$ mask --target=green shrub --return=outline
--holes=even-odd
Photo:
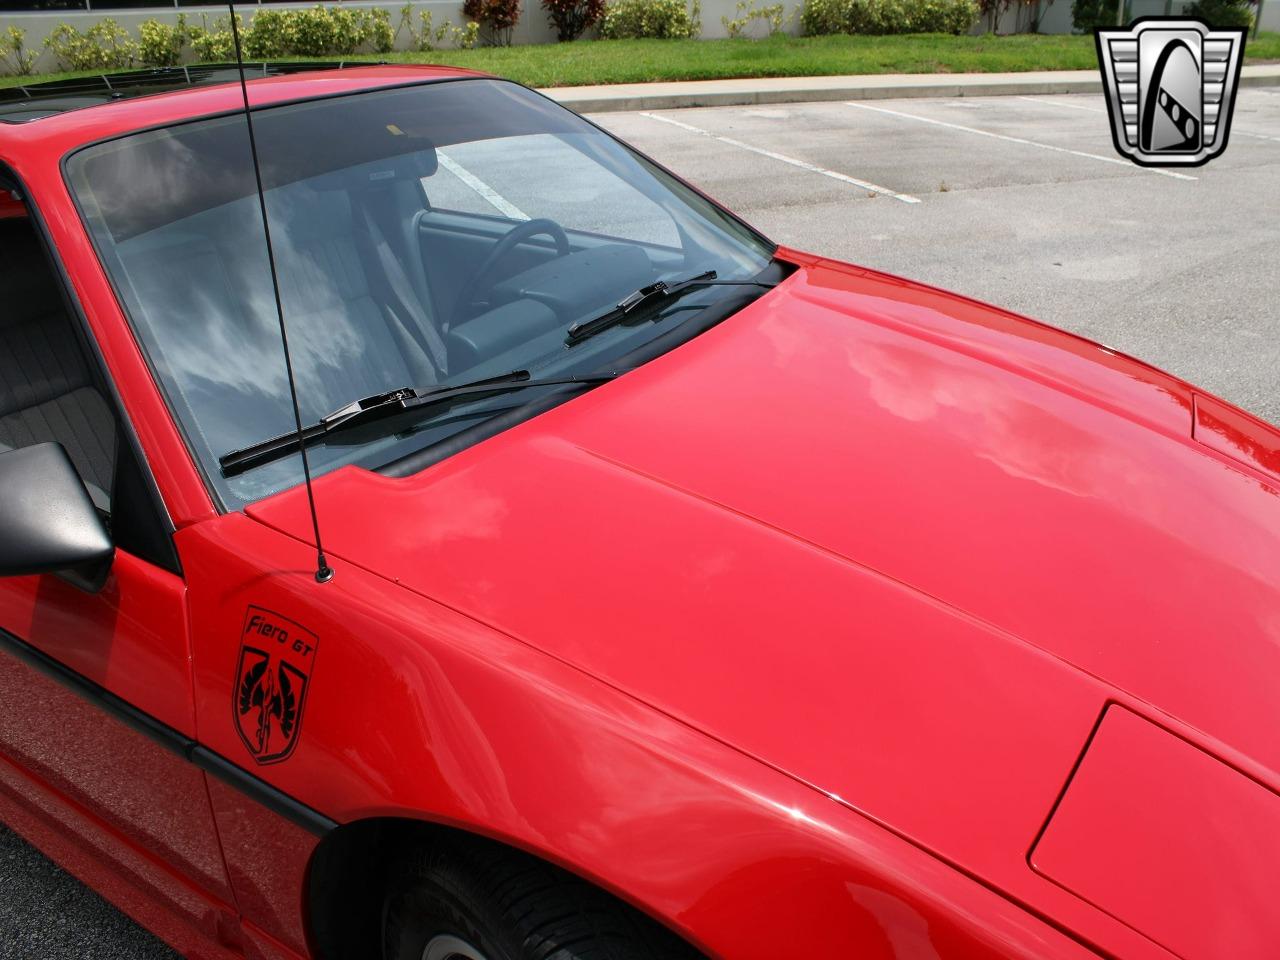
[[[849,32],[854,34],[875,35],[899,34],[912,32],[909,7],[910,0],[849,0],[847,5]]]
[[[197,63],[234,61],[235,49],[230,17],[222,16],[211,22],[203,13],[199,25],[189,24],[186,13],[180,13],[174,26],[151,17],[140,25],[137,42],[113,19],[104,19],[82,33],[68,24],[59,24],[45,41],[63,70],[119,69],[137,62],[150,66],[167,67],[181,63],[188,45]],[[247,59],[275,59],[293,56],[348,56],[362,49],[383,54],[392,51],[398,30],[393,30],[389,11],[381,8],[361,9],[321,5],[306,9],[284,10],[260,7],[247,28],[240,14],[235,15]],[[0,34],[0,69],[29,74],[38,55],[23,48],[25,32],[12,28]],[[432,32],[429,12],[423,12],[425,40],[413,45],[418,49],[431,49],[431,38],[465,48],[476,44],[478,27],[472,23],[460,28],[446,22]],[[402,15],[407,18],[412,10],[407,4]]]
[[[373,8],[361,13],[362,22],[363,43],[375,53],[388,53],[394,48],[395,32],[391,27],[390,12],[382,8]]]
[[[1250,8],[1252,4],[1249,0],[1199,0],[1188,7],[1187,13],[1201,18],[1215,28],[1236,27],[1252,28],[1254,21],[1254,15]]]
[[[179,14],[177,26],[166,24],[153,18],[143,21],[139,27],[138,59],[145,65],[159,67],[177,66],[190,37],[185,14]]]
[[[39,56],[37,51],[27,50],[25,46],[26,31],[15,27],[10,27],[0,34],[0,63],[6,72],[21,76],[30,75]]]
[[[347,8],[317,6],[309,9],[279,11],[261,10],[254,16],[249,29],[250,41],[256,41],[261,20],[269,14],[279,17],[279,25],[272,21],[263,28],[262,48],[280,52],[252,54],[256,57],[293,55],[308,56],[350,55],[365,41],[363,22],[358,13]]]
[[[388,10],[377,8],[366,11],[334,6],[318,6],[306,9],[281,10],[264,7],[258,9],[243,36],[243,43],[246,56],[255,59],[271,59],[292,56],[347,56],[362,48],[382,53],[392,50],[394,35]]]
[[[248,28],[240,27],[244,57],[248,59],[267,59],[284,57],[290,49],[290,22],[294,11],[265,8],[256,9]]]
[[[52,51],[61,69],[67,71],[120,69],[132,66],[138,54],[138,46],[127,31],[112,18],[106,18],[90,27],[83,33],[68,24],[61,23],[45,38],[44,45]]]
[[[807,0],[800,16],[805,33],[811,35],[843,33],[851,34],[882,35],[913,33],[944,33],[959,35],[968,32],[978,20],[981,11],[976,0]]]
[[[700,7],[696,0],[692,9],[686,7],[685,0],[616,0],[607,6],[601,25],[601,35],[607,39],[634,39],[638,38],[689,39],[696,38],[701,31]]]
[[[1116,26],[1117,22],[1119,0],[1073,0],[1071,9],[1073,24],[1076,29],[1080,31],[1091,32],[1098,27]]]
[[[230,18],[226,16],[218,18],[211,29],[207,17],[202,13],[200,26],[189,27],[189,43],[197,62],[206,63],[227,62],[235,59],[235,47]],[[243,41],[245,31],[241,15],[236,13],[236,22]]]
[[[433,18],[430,10],[420,10],[419,21],[415,26],[413,6],[407,2],[400,10],[401,19],[392,38],[392,43],[403,30],[407,35],[410,49],[421,52],[430,51],[443,44],[450,45],[463,49],[471,49],[477,44],[480,25],[472,20],[461,27],[455,27],[450,21],[446,20],[438,26],[433,26]]]
[[[729,38],[738,38],[748,33],[753,23],[759,20],[766,25],[768,35],[772,36],[782,31],[785,19],[783,4],[779,2],[763,7],[757,7],[757,0],[739,0],[736,4],[736,17],[731,19],[727,15],[720,18]]]
[[[807,35],[833,35],[847,32],[847,0],[805,0],[800,16],[803,32]]]
[[[486,42],[490,45],[509,46],[511,42],[511,34],[521,15],[521,0],[464,0],[463,13],[469,20],[479,24],[484,33]]]
[[[942,33],[960,35],[968,33],[979,19],[979,7],[975,0],[919,0],[914,6],[911,32]]]
[[[453,44],[461,49],[472,49],[478,44],[480,25],[474,21],[468,21],[462,28],[454,27],[446,21],[446,25],[450,31]]]
[[[461,49],[472,49],[478,44],[480,25],[474,21],[468,21],[462,28],[454,27],[447,20],[445,25],[449,28],[452,44]]]
[[[306,49],[320,48],[322,52],[314,55],[326,55],[330,54],[349,55],[366,43],[365,18],[360,11],[338,6],[330,7],[318,6],[310,11],[294,11],[300,15],[296,21],[297,38],[292,48],[300,55],[308,55]]]
[[[565,42],[575,40],[600,20],[604,12],[605,0],[541,0],[549,19],[556,28],[558,41]]]

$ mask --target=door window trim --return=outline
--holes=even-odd
[[[111,494],[113,506],[123,458],[129,457],[142,482],[145,501],[137,512],[154,527],[148,540],[155,540],[161,555],[142,556],[131,550],[141,559],[178,576],[183,577],[180,559],[173,539],[176,529],[145,455],[138,435],[129,417],[109,368],[77,295],[69,274],[37,203],[21,176],[7,163],[0,161],[0,187],[12,191],[23,204],[59,290],[86,361],[105,390],[117,427],[117,451],[113,469]]]

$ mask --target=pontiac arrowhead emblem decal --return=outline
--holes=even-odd
[[[1198,19],[1153,17],[1136,20],[1129,29],[1097,29],[1095,36],[1114,143],[1118,152],[1142,166],[1202,165],[1222,153],[1226,148],[1247,33],[1243,28],[1214,30]]]
[[[260,765],[284,761],[291,753],[299,740],[311,668],[318,645],[318,638],[300,625],[263,608],[251,606],[247,611],[242,633],[232,707],[235,724],[242,742]]]

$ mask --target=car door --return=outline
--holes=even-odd
[[[68,294],[51,267],[38,227],[29,217],[0,218],[0,453],[55,442],[65,449],[98,512],[111,529],[116,553],[101,585],[58,574],[0,577],[0,816],[85,878],[112,877],[100,891],[192,957],[229,957],[240,934],[216,832],[204,773],[184,757],[195,737],[186,590],[160,500]]]

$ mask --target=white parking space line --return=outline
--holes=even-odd
[[[1018,96],[1016,99],[1058,107],[1081,110],[1093,113],[1099,113],[1103,114],[1107,113],[1105,106],[1101,107],[1094,107],[1083,104],[1071,102],[1051,100],[1032,96]]]
[[[1029,96],[1019,96],[1017,99],[1059,107],[1068,108],[1104,115],[1108,112],[1105,107],[1093,107],[1081,104],[1050,100]],[[1241,129],[1233,124],[1230,130],[1230,134],[1260,140],[1280,143],[1280,136],[1274,136]]]
[[[738,141],[671,118],[652,113],[645,112],[640,115],[650,119],[669,124],[699,135],[818,174],[909,204],[921,203],[919,198],[894,191],[888,188],[788,156]]]
[[[509,219],[530,220],[530,217],[516,206],[507,200],[491,187],[441,151],[437,151],[438,163],[451,173]]]
[[[1116,157],[1109,157],[1075,150],[1059,146],[996,133],[949,122],[855,102],[845,102],[845,106],[884,114],[1008,142],[1071,155],[1135,169],[1130,161]],[[1171,171],[1153,168],[1141,168],[1143,171],[1182,180],[1197,180],[1197,177]]]

